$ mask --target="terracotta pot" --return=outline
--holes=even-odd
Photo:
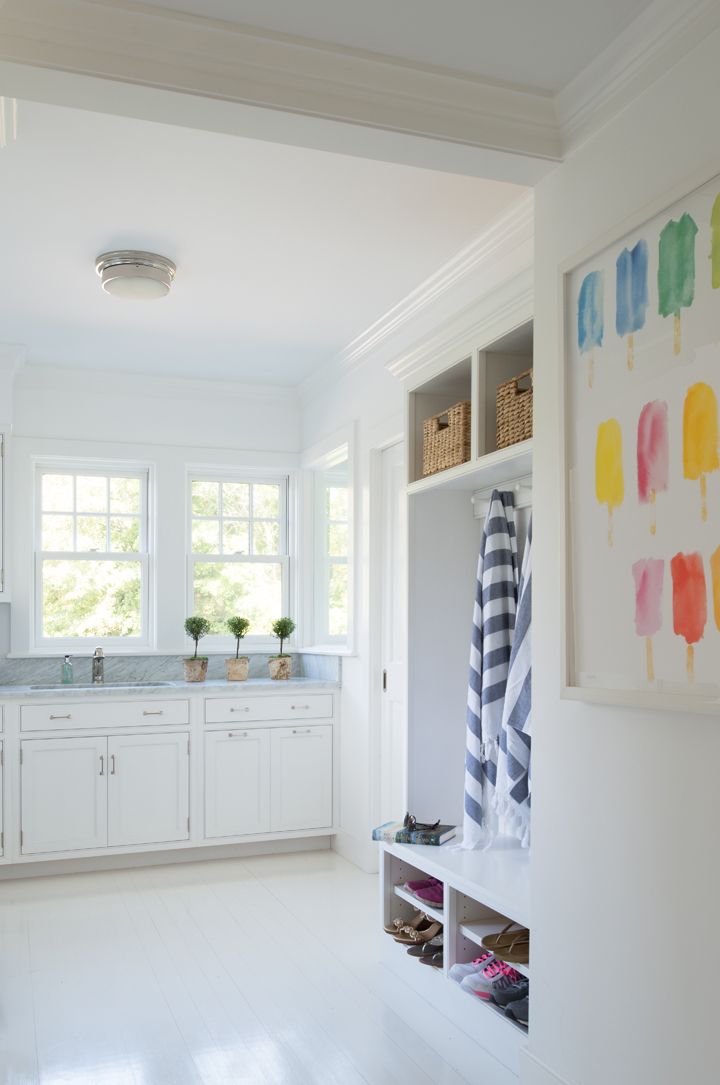
[[[248,677],[249,661],[248,657],[233,657],[225,660],[227,681],[245,681]]]
[[[201,682],[206,679],[208,666],[208,658],[191,658],[183,660],[186,682]]]
[[[273,680],[287,680],[291,677],[292,660],[290,656],[279,656],[275,657],[271,657],[268,662],[270,675]]]

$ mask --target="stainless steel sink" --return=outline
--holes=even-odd
[[[166,681],[120,681],[114,682],[95,683],[81,683],[79,682],[70,684],[58,683],[46,683],[35,685],[28,687],[33,690],[51,690],[94,689],[101,690],[104,688],[136,688],[167,687],[173,683]]]

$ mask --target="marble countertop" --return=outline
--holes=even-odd
[[[200,683],[190,683],[183,681],[151,682],[140,685],[113,683],[93,685],[56,685],[48,684],[44,686],[14,685],[0,686],[0,700],[73,698],[78,699],[100,697],[163,697],[189,694],[211,696],[231,695],[236,696],[260,693],[281,693],[299,688],[310,691],[337,691],[340,687],[340,683],[307,678],[292,678],[287,680],[251,679],[241,682],[232,682],[222,679],[209,679]]]

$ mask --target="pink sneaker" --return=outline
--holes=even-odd
[[[467,991],[473,993],[481,999],[489,1000],[496,984],[503,986],[506,978],[513,982],[519,982],[522,978],[521,974],[506,963],[496,959],[487,965],[482,971],[466,976],[461,982],[461,987]]]
[[[437,879],[430,877],[421,880],[409,881],[405,882],[405,888],[414,893],[421,889],[434,885],[441,885],[442,883]]]
[[[494,954],[489,951],[484,951],[481,956],[470,962],[464,963],[457,963],[451,966],[449,970],[449,974],[450,978],[459,984],[468,976],[476,974],[482,971],[494,958]]]
[[[442,907],[444,899],[444,886],[440,881],[436,883],[420,889],[415,892],[416,898],[421,901],[435,906]]]

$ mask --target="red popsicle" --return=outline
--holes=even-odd
[[[685,638],[687,646],[687,674],[690,681],[694,679],[694,645],[702,639],[707,619],[707,593],[702,556],[698,553],[683,554],[678,552],[671,560],[671,571],[673,587],[673,626],[675,634]]]

